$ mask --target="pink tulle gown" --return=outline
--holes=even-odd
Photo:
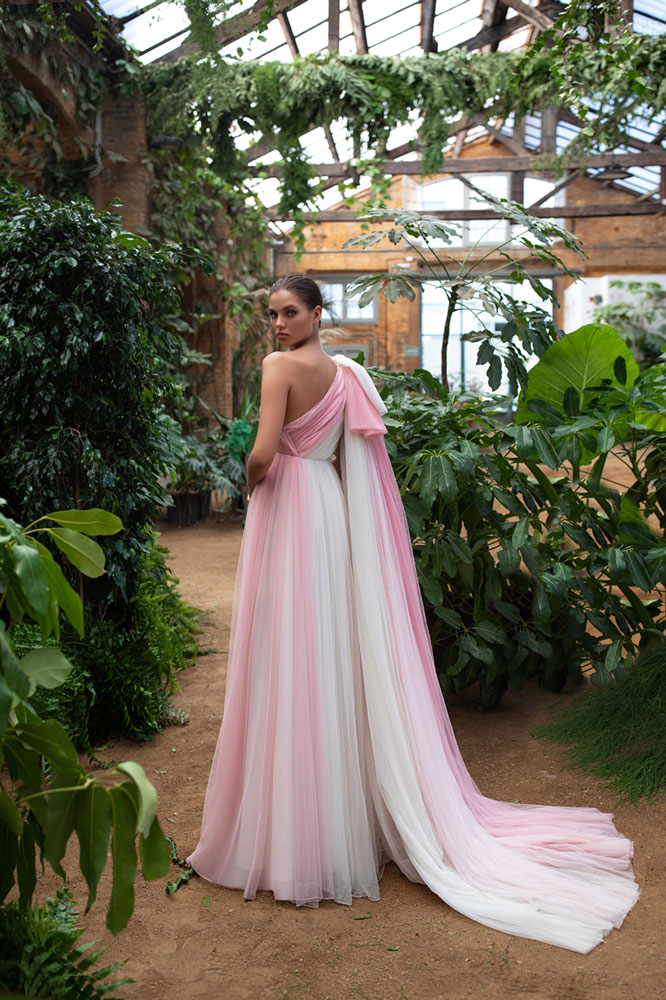
[[[223,720],[206,795],[201,840],[188,861],[200,875],[217,884],[242,889],[247,899],[264,889],[298,905],[317,906],[322,899],[351,905],[353,896],[379,900],[379,880],[390,858],[411,881],[424,883],[452,907],[491,928],[588,953],[611,928],[619,926],[639,895],[631,870],[632,844],[613,827],[612,816],[591,808],[540,806],[495,801],[480,794],[461,758],[438,683],[402,503],[384,443],[383,402],[363,367],[338,355],[336,376],[324,397],[304,415],[284,425],[275,459],[250,501],[237,574]],[[342,462],[342,484],[329,458],[339,448]]]

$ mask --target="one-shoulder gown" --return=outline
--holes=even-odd
[[[482,795],[463,763],[439,686],[402,503],[384,442],[383,403],[365,368],[337,354],[335,378],[323,398],[304,415],[284,425],[274,461],[250,499],[236,577],[224,712],[206,795],[200,842],[188,860],[198,874],[217,884],[241,889],[249,900],[261,889],[299,905],[318,906],[320,899],[351,905],[353,896],[379,900],[379,880],[390,858],[411,881],[424,883],[454,909],[495,929],[588,953],[614,927],[619,926],[639,895],[631,867],[632,845],[613,825],[612,816],[591,807],[540,806],[497,801]],[[339,449],[343,479],[328,459]]]

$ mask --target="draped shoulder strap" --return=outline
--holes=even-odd
[[[342,355],[335,355],[333,358],[342,370],[345,385],[346,403],[346,423],[349,430],[367,437],[386,434],[386,428],[380,416],[387,410],[369,374],[363,366]]]

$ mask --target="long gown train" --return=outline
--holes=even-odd
[[[267,888],[279,899],[316,907],[323,898],[350,905],[354,896],[379,900],[379,880],[390,858],[411,881],[424,883],[452,907],[491,928],[588,953],[612,927],[619,926],[639,895],[631,868],[632,844],[613,827],[612,816],[594,808],[541,806],[496,801],[482,795],[463,764],[438,682],[403,507],[384,441],[383,403],[364,367],[337,354],[338,371],[326,395],[304,415],[284,425],[274,461],[250,500],[236,578],[224,713],[206,795],[200,843],[188,860],[198,873],[216,884],[243,889],[246,899]],[[343,483],[328,458],[340,448]]]

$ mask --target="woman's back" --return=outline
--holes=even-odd
[[[285,415],[285,423],[289,423],[309,411],[326,393],[334,380],[337,368],[336,363],[322,350],[310,351],[304,349],[297,352],[281,353],[281,361],[289,386]]]

